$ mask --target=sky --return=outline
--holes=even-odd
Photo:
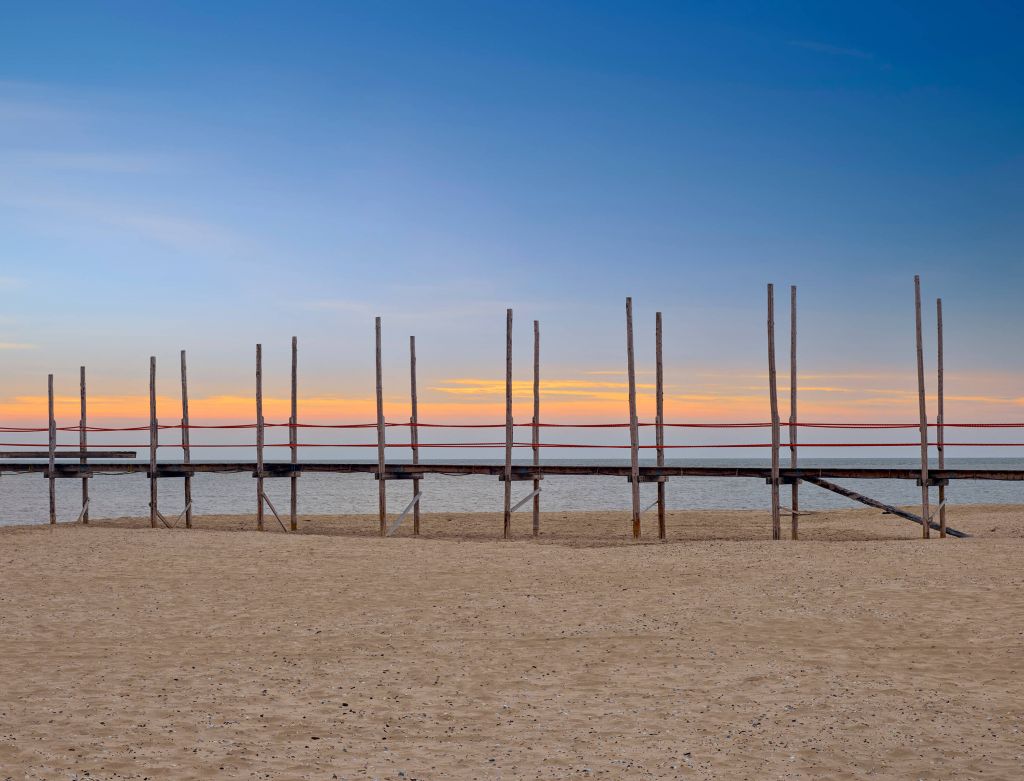
[[[935,297],[944,298],[947,420],[1024,421],[1024,257],[1024,10],[1016,3],[295,2],[4,2],[0,22],[0,423],[46,422],[46,374],[54,373],[60,423],[77,424],[78,366],[87,366],[92,420],[146,422],[149,355],[157,356],[160,420],[180,418],[179,350],[187,349],[193,419],[253,420],[254,344],[263,343],[268,421],[287,418],[290,336],[300,339],[300,419],[312,422],[374,419],[374,315],[383,317],[386,410],[390,420],[408,418],[408,336],[416,334],[422,421],[502,422],[506,306],[515,309],[516,420],[529,421],[533,319],[542,323],[542,415],[549,421],[626,421],[624,297],[634,297],[641,418],[652,416],[654,312],[664,312],[667,419],[685,422],[768,420],[766,283],[777,285],[782,417],[788,416],[788,286],[799,288],[801,420],[916,421],[913,275],[922,276],[930,415],[934,415]],[[765,433],[671,431],[674,443],[763,440]],[[621,431],[557,432],[578,441],[622,442]],[[1023,436],[966,430],[962,442]]]

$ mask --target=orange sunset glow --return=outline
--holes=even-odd
[[[906,377],[838,374],[810,376],[807,385],[798,386],[801,419],[852,422],[887,422],[914,419],[917,395]],[[666,383],[665,398],[666,420],[681,422],[743,422],[768,420],[767,379],[755,375],[713,376],[684,388],[682,383]],[[540,386],[542,420],[553,422],[625,422],[628,418],[628,388],[624,381],[574,378],[542,380]],[[428,383],[420,393],[419,416],[422,422],[451,423],[503,422],[504,416],[504,378],[451,378]],[[1024,398],[1010,393],[1016,377],[953,377],[951,384],[976,389],[983,385],[989,393],[946,393],[947,416],[968,420],[1012,419],[1024,412]],[[299,397],[300,420],[312,423],[336,422],[347,423],[374,421],[376,413],[374,396],[309,395]],[[190,397],[190,419],[196,422],[246,422],[255,419],[255,398],[240,393]],[[150,399],[145,395],[93,395],[88,396],[89,421],[148,421]],[[21,395],[0,400],[0,419],[12,423],[46,423],[47,398],[43,395]],[[511,386],[516,419],[527,422],[532,416],[532,379],[516,379]],[[64,425],[78,423],[80,397],[60,394],[55,397],[55,418]],[[390,421],[405,422],[411,413],[408,395],[385,393],[385,415]],[[264,418],[281,423],[289,418],[290,399],[279,396],[264,396]],[[642,418],[654,420],[654,383],[641,382],[636,384],[638,412]],[[157,396],[158,419],[177,422],[181,416],[181,401],[176,396]],[[781,409],[787,411],[789,387],[779,385]]]

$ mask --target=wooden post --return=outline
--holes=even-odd
[[[504,510],[503,539],[509,539],[511,535],[511,470],[513,435],[512,388],[512,338],[513,310],[509,307],[506,314],[506,391],[505,395],[506,409],[504,485]]]
[[[53,374],[48,374],[48,477],[49,499],[49,521],[51,525],[56,524],[55,472],[56,430],[54,407]]]
[[[534,325],[533,383],[533,411],[532,444],[533,466],[539,468],[540,458],[540,440],[539,435],[540,413],[540,338],[539,321],[535,320]],[[536,473],[533,482],[532,533],[534,537],[539,536],[540,526],[540,478]]]
[[[298,461],[297,437],[298,433],[297,422],[297,337],[293,335],[291,345],[291,410],[289,432],[290,454],[292,466],[297,465]],[[293,472],[290,478],[290,531],[297,531],[297,475]]]
[[[790,443],[790,466],[795,469],[798,464],[797,392],[798,388],[797,359],[797,286],[791,286],[790,395],[789,439]],[[791,485],[791,539],[799,540],[799,480],[794,479]]]
[[[664,466],[665,462],[664,443],[664,391],[663,387],[662,312],[656,312],[656,426],[657,466]],[[658,534],[660,540],[666,540],[666,484],[664,478],[659,478],[657,486]]]
[[[418,406],[417,389],[415,335],[410,335],[410,385],[411,397],[410,438],[413,464],[419,464],[418,433]],[[413,536],[420,536],[420,506],[418,501],[413,504]],[[420,478],[412,478],[412,491],[414,500],[420,491]]]
[[[641,534],[640,513],[639,452],[638,422],[636,408],[636,394],[634,348],[632,312],[632,297],[626,297],[627,363],[629,415],[631,447],[631,471],[630,475],[632,502],[632,535],[634,539],[639,539]]]
[[[386,460],[385,455],[385,423],[383,405],[382,373],[381,319],[378,315],[375,319],[376,368],[376,399],[378,454],[378,467],[377,471],[379,508],[379,533],[381,537],[386,536],[387,516],[386,482],[385,477]]]
[[[87,407],[86,384],[86,373],[85,366],[80,366],[80,421],[79,434],[81,455],[80,464],[87,465]],[[81,515],[82,523],[86,525],[89,523],[89,494],[88,477],[82,477],[82,508]]]
[[[150,523],[152,528],[157,528],[158,498],[158,491],[156,474],[157,464],[158,432],[156,401],[156,357],[151,355],[150,362],[149,392],[150,398],[150,460],[149,464],[150,478]]]
[[[264,504],[263,500],[264,484],[263,472],[264,468],[264,426],[262,388],[262,353],[261,344],[256,344],[256,440],[257,462],[256,466],[257,480],[257,527],[259,531],[264,531]]]
[[[187,377],[186,351],[182,350],[180,355],[181,361],[181,399],[182,405],[181,436],[184,464],[190,464],[190,440]],[[186,473],[184,480],[185,522],[186,528],[192,528],[193,519],[191,474]]]
[[[779,459],[780,455],[780,422],[778,408],[777,380],[775,348],[774,291],[773,285],[769,283],[767,287],[768,305],[768,318],[767,322],[768,334],[769,387],[770,395],[772,441],[771,448],[771,479],[772,523],[772,540],[781,540]]]
[[[925,520],[918,516],[905,510],[886,504],[843,487],[822,478],[809,475],[803,478],[806,482],[836,493],[866,505],[882,509],[885,513],[904,518],[918,524]],[[947,534],[959,538],[966,538],[970,535],[948,527]],[[933,528],[937,528],[938,524],[932,522],[928,524]]]
[[[937,442],[938,467],[940,470],[945,468],[944,451],[944,369],[942,301],[940,297],[936,302],[937,326]],[[946,538],[946,494],[945,485],[940,484],[938,488],[939,510],[939,526],[940,538]]]
[[[928,427],[925,391],[921,302],[920,279],[919,275],[914,275],[915,297],[916,346],[917,360],[919,415],[919,420],[921,447],[921,464],[920,477],[922,496],[922,538],[930,538],[930,532],[928,522],[930,514],[929,502]]]

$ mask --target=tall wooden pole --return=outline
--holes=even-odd
[[[631,456],[632,536],[638,540],[641,534],[640,513],[639,454],[638,422],[636,408],[636,391],[633,328],[632,305],[632,297],[626,297],[627,362],[629,416],[630,422]]]
[[[539,321],[535,320],[534,325],[533,381],[533,411],[532,444],[533,466],[539,468],[540,458],[540,439],[539,435],[540,413],[540,336]],[[533,482],[532,533],[534,537],[539,536],[540,526],[540,478],[536,473]]]
[[[262,349],[261,344],[256,344],[256,446],[257,464],[256,468],[257,476],[257,527],[258,531],[264,531],[264,503],[263,499],[264,487],[264,425],[262,387]]]
[[[413,464],[419,464],[418,425],[418,409],[415,336],[410,334],[410,397],[411,401],[410,438]],[[417,537],[420,533],[420,507],[419,502],[415,502],[413,508],[413,535]],[[420,492],[420,479],[415,477],[412,481],[413,489],[413,500]]]
[[[938,467],[940,470],[945,468],[944,451],[944,369],[942,301],[940,297],[936,302],[937,326],[937,442]],[[939,524],[940,538],[946,538],[946,490],[945,485],[940,483],[938,490],[939,508]]]
[[[922,497],[922,538],[930,538],[929,521],[930,512],[929,501],[928,426],[926,405],[923,348],[922,319],[920,282],[920,275],[914,275],[915,297],[916,346],[917,360],[919,413],[919,420],[921,447],[921,470],[920,477]]]
[[[791,304],[790,377],[790,416],[789,420],[790,464],[792,468],[798,467],[798,417],[797,413],[798,385],[797,360],[797,286],[791,286]],[[791,485],[791,539],[799,540],[799,480],[794,479]]]
[[[767,319],[768,339],[769,383],[772,433],[771,456],[771,490],[772,512],[772,540],[781,539],[780,496],[779,474],[780,466],[780,421],[778,409],[777,377],[776,366],[775,341],[774,288],[770,282],[767,287],[768,321]]]
[[[290,454],[291,465],[295,466],[298,462],[298,441],[297,400],[298,396],[297,389],[297,337],[293,335],[291,343],[291,408],[289,432]],[[297,531],[297,493],[298,477],[293,470],[290,479],[290,531]]]
[[[182,349],[180,354],[181,364],[181,402],[182,406],[181,431],[181,438],[184,464],[190,464],[190,446],[189,411],[187,381],[187,372],[186,351]],[[184,480],[185,522],[186,528],[192,528],[193,517],[192,498],[192,476],[187,471]]]
[[[506,388],[505,399],[506,405],[505,446],[504,488],[504,508],[503,539],[509,539],[511,535],[511,469],[513,438],[512,383],[512,340],[513,310],[509,307],[506,314]]]
[[[379,511],[379,533],[381,537],[386,536],[387,514],[386,482],[385,477],[386,462],[385,455],[385,424],[383,402],[382,369],[381,319],[378,315],[375,319],[375,353],[376,387],[377,434],[378,448],[378,470],[377,468]]]
[[[156,400],[156,357],[151,355],[150,360],[149,395],[150,399],[150,499],[150,523],[152,528],[157,528],[158,500],[158,492],[156,472],[157,466],[158,430]]]
[[[664,404],[662,334],[662,312],[656,312],[656,430],[657,466],[665,466],[664,437]],[[657,486],[658,535],[660,540],[666,540],[666,484],[664,478],[658,478]]]
[[[86,367],[80,366],[80,421],[79,434],[81,455],[80,464],[85,465],[87,461],[87,407],[86,384]],[[88,477],[82,477],[82,509],[81,516],[83,524],[89,524],[89,494]]]
[[[56,524],[55,472],[56,429],[54,409],[53,375],[49,373],[48,378],[48,477],[49,499],[49,524]]]

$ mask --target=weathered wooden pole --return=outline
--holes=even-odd
[[[80,419],[79,434],[81,455],[80,464],[87,465],[87,406],[86,383],[86,367],[80,366]],[[86,526],[89,522],[89,494],[88,477],[82,477],[82,503],[81,520]]]
[[[375,319],[375,352],[376,386],[377,438],[378,462],[377,469],[379,509],[379,533],[381,537],[386,536],[387,516],[387,505],[385,471],[386,467],[385,448],[385,424],[383,402],[382,370],[381,319],[378,315]]]
[[[297,405],[298,401],[297,384],[297,337],[293,335],[291,343],[291,408],[289,432],[290,456],[291,463],[294,467],[298,462],[298,436]],[[297,531],[297,495],[298,475],[293,471],[290,478],[290,531]]]
[[[922,497],[922,538],[930,538],[930,532],[928,522],[930,518],[929,496],[928,429],[925,388],[920,278],[918,274],[914,276],[915,295],[916,352],[917,362],[919,414],[919,421],[921,448],[921,464],[920,477]]]
[[[504,508],[503,539],[509,539],[511,535],[511,470],[513,439],[512,381],[512,339],[513,311],[510,307],[506,313],[506,382],[505,405],[506,409],[505,438],[504,494]]]
[[[262,349],[261,344],[256,344],[256,448],[257,462],[256,466],[257,480],[257,527],[258,531],[264,531],[264,503],[263,499],[264,487],[264,428],[262,382]]]
[[[535,320],[534,324],[533,383],[533,407],[532,448],[533,464],[535,468],[540,466],[540,439],[539,435],[540,413],[540,336],[539,321]],[[539,536],[540,526],[540,477],[535,473],[533,481],[532,531],[534,537]]]
[[[776,366],[775,343],[774,291],[773,284],[769,283],[767,288],[768,320],[767,318],[768,340],[769,387],[770,397],[772,442],[771,447],[771,479],[772,523],[772,540],[781,540],[780,495],[780,479],[779,475],[780,465],[780,421],[778,409],[777,377]]]
[[[418,409],[415,336],[410,334],[410,398],[411,402],[410,433],[410,439],[413,464],[419,464],[418,425]],[[414,501],[413,510],[413,535],[417,537],[420,533],[420,506],[418,501]],[[412,479],[413,490],[413,499],[420,494],[420,480],[417,476]]]
[[[630,475],[632,504],[632,535],[634,539],[639,539],[641,534],[640,511],[639,458],[639,445],[638,424],[636,408],[636,393],[632,305],[632,298],[627,296],[626,301],[627,362],[628,395],[631,449],[631,471]]]
[[[945,468],[944,451],[944,368],[942,298],[937,298],[936,303],[937,325],[937,442],[938,467],[941,470]],[[939,511],[939,526],[940,538],[946,538],[946,489],[944,483],[940,483],[938,489]]]
[[[665,466],[664,435],[664,404],[662,334],[662,312],[656,312],[656,426],[657,466]],[[658,534],[660,540],[666,540],[666,479],[659,476],[657,483]]]
[[[797,406],[798,392],[797,353],[797,289],[795,285],[791,287],[791,329],[790,352],[790,409],[789,428],[790,466],[795,469],[798,464],[798,425]],[[799,480],[794,479],[791,484],[791,539],[799,540]]]
[[[150,406],[150,459],[149,463],[150,483],[150,523],[152,528],[157,528],[158,506],[158,487],[156,474],[157,470],[158,430],[156,398],[156,356],[150,356],[149,396]]]
[[[186,351],[182,349],[180,354],[181,364],[181,402],[182,406],[181,431],[181,438],[184,464],[190,464],[190,446],[189,411],[187,381],[187,374]],[[192,498],[192,477],[190,473],[186,472],[184,480],[185,522],[186,528],[192,528],[193,517]]]
[[[48,378],[48,477],[49,499],[49,524],[56,524],[55,467],[56,435],[56,429],[54,407],[53,375],[49,373]]]

